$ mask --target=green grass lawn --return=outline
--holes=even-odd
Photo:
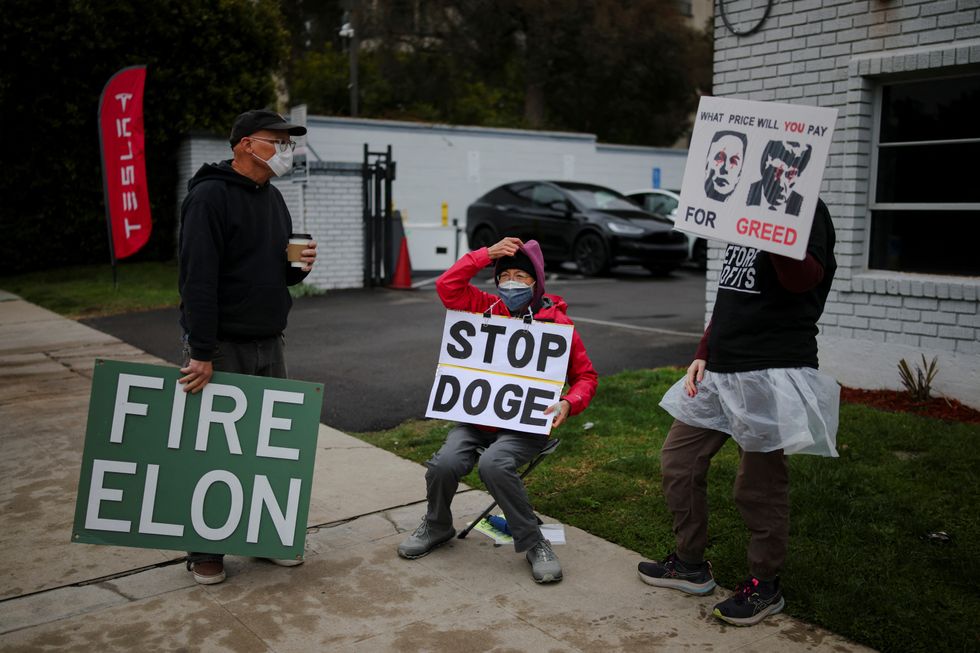
[[[0,277],[0,288],[18,295],[24,299],[67,317],[76,318],[91,317],[173,306],[179,303],[176,262],[152,262],[130,263],[118,263],[118,287],[113,287],[111,266],[107,264],[66,267],[4,277]]]
[[[789,614],[883,651],[974,651],[980,646],[980,596],[976,584],[980,562],[980,426],[943,422],[913,415],[888,413],[856,405],[843,405],[839,437],[840,459],[790,456],[792,517],[790,550],[783,580]],[[536,510],[651,557],[660,557],[674,548],[669,517],[660,488],[659,452],[672,419],[657,405],[665,390],[683,373],[675,368],[624,373],[603,378],[593,406],[554,433],[563,440],[558,450],[527,479]],[[708,555],[718,582],[730,589],[746,575],[745,548],[748,536],[730,496],[737,466],[737,448],[729,442],[712,461],[708,500],[712,507]],[[421,463],[439,448],[451,425],[438,421],[410,421],[394,429],[357,437]],[[949,544],[938,544],[924,537],[934,531],[946,531],[952,538]],[[474,472],[465,481],[472,486],[483,487]],[[635,575],[635,569],[623,569],[622,574]]]
[[[176,261],[161,262],[119,263],[118,268],[118,287],[113,287],[111,267],[107,264],[68,267],[24,274],[0,277],[0,289],[9,291],[31,302],[70,318],[77,319],[176,306],[180,303],[177,285],[178,270]],[[322,294],[322,290],[305,284],[290,287],[291,296],[297,297]]]

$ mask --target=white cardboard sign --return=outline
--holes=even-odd
[[[574,326],[544,322],[525,322],[519,319],[447,310],[438,365],[425,416],[537,434],[550,434],[553,415],[544,415],[543,410],[559,401],[565,381]]]
[[[798,259],[804,258],[820,186],[830,148],[837,113],[837,109],[704,96],[700,101],[688,156],[675,228],[711,239],[744,245]]]

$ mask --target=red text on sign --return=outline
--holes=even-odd
[[[789,245],[793,245],[797,240],[797,232],[793,228],[743,217],[738,219],[736,223],[736,230],[741,235],[745,235],[762,240]]]

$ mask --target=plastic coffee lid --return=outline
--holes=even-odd
[[[301,239],[312,240],[312,235],[310,234],[298,233],[294,233],[289,236],[290,240],[297,239]]]

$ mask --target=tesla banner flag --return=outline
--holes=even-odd
[[[559,401],[566,378],[574,326],[534,321],[526,324],[520,319],[453,311],[447,311],[439,361],[426,416],[506,429],[528,433],[549,434],[553,416],[544,414],[544,410]]]
[[[100,98],[99,118],[105,200],[114,261],[135,254],[148,240],[151,232],[151,220],[145,166],[143,107],[143,92],[146,73],[146,66],[135,66],[121,69],[107,83]]]
[[[804,258],[815,208],[837,116],[837,109],[705,96],[701,98],[690,146],[675,228],[708,238],[767,251],[798,259]]]

